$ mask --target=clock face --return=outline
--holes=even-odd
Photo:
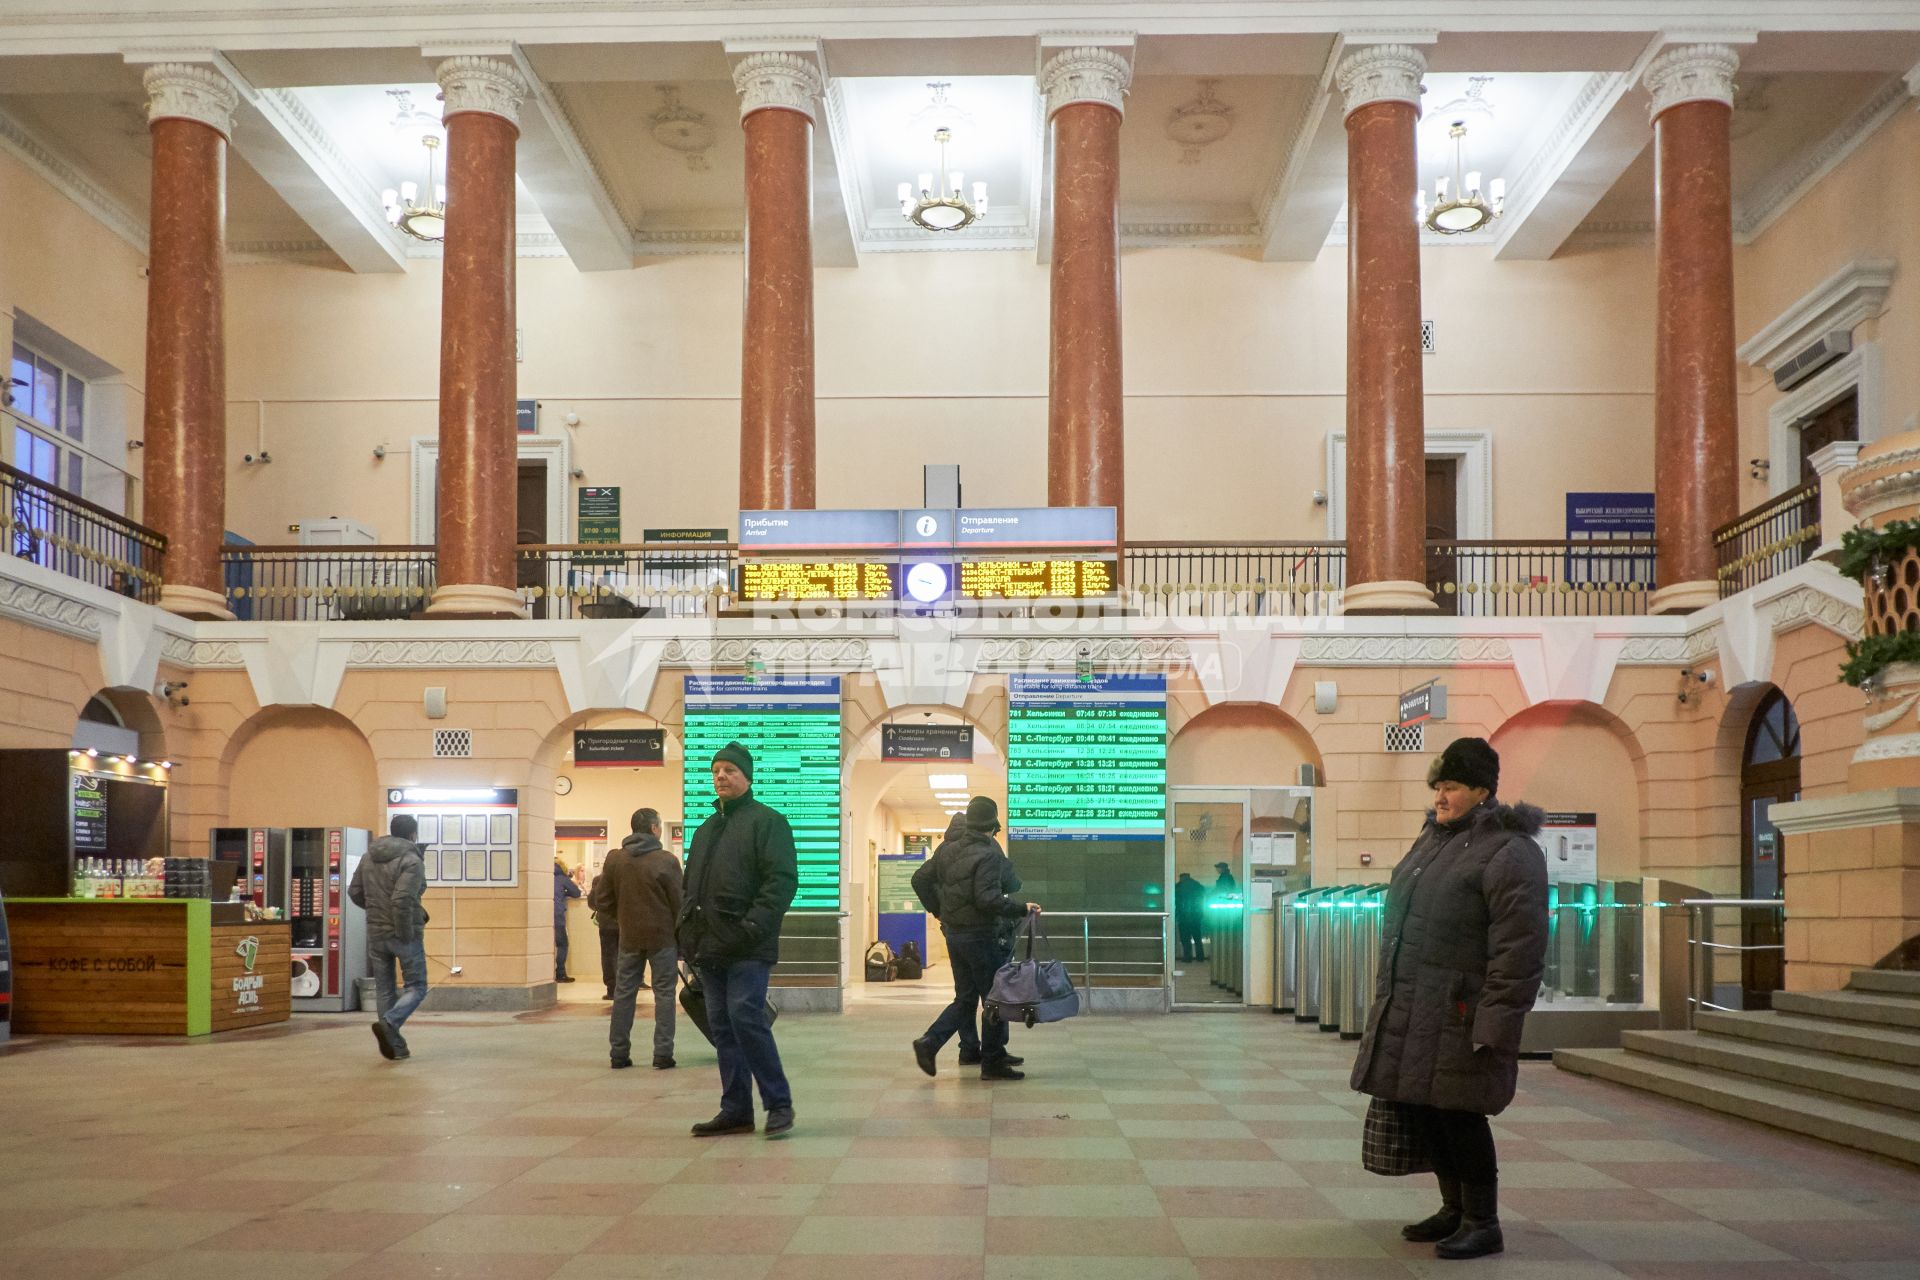
[[[946,594],[948,583],[947,573],[939,564],[921,563],[910,567],[906,579],[906,590],[913,599],[922,603],[931,603],[940,599]]]
[[[570,793],[573,785],[571,779],[563,774],[555,778],[555,794],[564,796]]]

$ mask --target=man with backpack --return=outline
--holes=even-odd
[[[1000,829],[997,805],[990,797],[975,796],[967,804],[965,830],[957,837],[948,838],[913,875],[913,888],[927,910],[941,922],[954,977],[955,998],[912,1047],[916,1063],[929,1077],[936,1074],[936,1056],[945,1043],[973,1020],[982,1001],[990,994],[995,975],[1011,956],[1011,939],[1003,924],[1041,908],[1008,895],[1010,863],[993,837]],[[982,1017],[980,1072],[982,1080],[1018,1080],[1025,1077],[1007,1051],[1009,1028],[1003,1019]]]

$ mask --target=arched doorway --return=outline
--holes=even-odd
[[[1797,718],[1785,695],[1774,688],[1763,696],[1748,726],[1742,760],[1741,785],[1742,842],[1741,897],[1752,900],[1776,900],[1784,898],[1783,840],[1770,818],[1772,806],[1800,798],[1800,734]],[[1784,953],[1779,950],[1744,950],[1741,969],[1742,1008],[1769,1009],[1772,993],[1783,986]],[[1759,909],[1742,911],[1741,943],[1745,947],[1779,947],[1783,942],[1781,912]]]

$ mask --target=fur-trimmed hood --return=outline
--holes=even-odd
[[[1531,837],[1536,836],[1543,826],[1545,814],[1541,808],[1524,802],[1507,804],[1490,797],[1470,813],[1467,820],[1477,826],[1493,826],[1499,829],[1517,832]],[[1427,826],[1437,825],[1434,810],[1428,809],[1426,813]]]

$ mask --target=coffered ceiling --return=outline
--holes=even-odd
[[[413,9],[354,0],[277,16],[270,6],[222,11],[199,0],[140,0],[91,17],[51,0],[11,0],[0,18],[0,141],[130,240],[144,242],[150,169],[139,75],[141,62],[174,55],[218,67],[242,92],[227,187],[230,247],[237,255],[307,260],[356,271],[393,271],[434,252],[385,226],[379,192],[426,176],[421,137],[439,111],[433,61],[461,49],[514,58],[532,85],[519,148],[519,227],[523,254],[565,254],[584,270],[617,269],[656,254],[739,250],[744,154],[729,61],[756,38],[815,32],[802,46],[823,63],[829,88],[815,135],[815,238],[821,265],[856,266],[864,253],[981,250],[1046,254],[1047,154],[1037,71],[1045,52],[1038,33],[1087,28],[1077,6],[1016,1],[992,8],[888,0],[742,8],[698,0],[641,0],[625,5],[447,3]],[[1644,237],[1652,222],[1652,168],[1642,71],[1667,41],[1725,38],[1743,57],[1733,142],[1738,231],[1752,236],[1909,97],[1905,77],[1920,61],[1920,7],[1854,0],[1811,6],[1751,0],[1735,14],[1716,0],[1661,5],[1666,32],[1634,19],[1649,7],[1541,2],[1521,19],[1435,15],[1409,2],[1394,35],[1424,48],[1430,64],[1418,149],[1424,187],[1452,169],[1451,123],[1467,123],[1466,166],[1509,181],[1509,213],[1485,232],[1435,243],[1479,243],[1503,257],[1549,258],[1575,236]],[[1266,259],[1310,259],[1343,234],[1345,139],[1333,68],[1362,33],[1340,31],[1342,4],[1223,2],[1119,5],[1101,19],[1136,35],[1091,34],[1127,50],[1135,73],[1121,136],[1121,223],[1128,245],[1194,245]],[[937,167],[933,127],[953,129],[949,164],[990,185],[989,217],[958,234],[922,231],[900,217],[895,187]],[[1382,0],[1366,16],[1378,28],[1397,6]]]

